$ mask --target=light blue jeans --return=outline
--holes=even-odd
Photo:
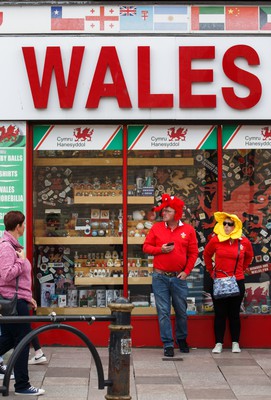
[[[154,272],[152,276],[152,285],[155,298],[160,330],[160,335],[164,348],[169,347],[174,347],[174,341],[170,316],[171,304],[174,308],[176,320],[175,319],[176,341],[186,339],[187,335],[187,301],[188,289],[186,280],[181,280],[176,277],[170,277]]]

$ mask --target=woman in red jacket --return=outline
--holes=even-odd
[[[207,270],[213,279],[214,275],[214,268],[216,271],[216,277],[220,278],[225,277],[224,270],[230,277],[235,273],[240,292],[240,296],[217,299],[213,298],[214,310],[215,314],[214,327],[216,344],[212,352],[221,354],[222,350],[227,317],[229,319],[229,323],[232,342],[232,352],[237,353],[241,352],[239,345],[240,329],[240,307],[245,293],[244,272],[248,267],[252,260],[253,256],[253,251],[251,243],[246,237],[242,235],[242,222],[236,215],[223,212],[215,212],[214,217],[217,222],[214,228],[214,235],[207,244],[204,251],[204,258]],[[238,258],[238,246],[240,250]]]

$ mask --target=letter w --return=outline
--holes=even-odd
[[[78,80],[82,61],[84,52],[84,47],[79,46],[72,48],[72,52],[67,85],[66,85],[61,54],[60,47],[48,47],[46,51],[42,82],[40,83],[35,52],[34,47],[23,47],[22,49],[34,104],[35,108],[47,108],[49,94],[53,71],[54,71],[57,86],[60,108],[72,108],[73,104]]]

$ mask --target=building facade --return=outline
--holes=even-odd
[[[1,184],[0,222],[3,230],[3,218],[8,209],[19,209],[27,214],[27,230],[24,243],[33,266],[34,293],[39,303],[38,313],[42,315],[55,311],[59,314],[109,314],[108,304],[119,296],[128,297],[135,306],[132,316],[134,346],[160,346],[157,318],[151,285],[152,258],[142,252],[142,245],[149,229],[158,218],[151,210],[161,199],[163,192],[181,197],[186,205],[183,218],[196,228],[199,246],[199,256],[188,282],[189,343],[196,347],[212,346],[213,309],[210,294],[210,282],[205,270],[202,256],[205,244],[214,227],[213,212],[220,210],[238,214],[243,223],[244,233],[252,243],[255,255],[246,280],[246,294],[242,307],[242,329],[241,344],[248,347],[269,347],[270,312],[271,228],[271,144],[269,56],[271,3],[255,4],[240,2],[232,5],[210,2],[196,4],[178,1],[136,1],[134,5],[120,1],[19,2],[3,1],[0,8],[1,58],[0,136]],[[107,325],[88,327],[82,326],[97,345],[106,345],[108,336]],[[78,343],[73,339],[54,332],[43,341],[48,344]]]

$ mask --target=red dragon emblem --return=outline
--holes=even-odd
[[[170,138],[169,141],[185,141],[187,132],[187,129],[181,127],[177,129],[174,127],[167,129],[167,134],[169,137]]]
[[[1,126],[0,129],[0,143],[8,142],[10,141],[15,143],[20,133],[19,128],[14,125],[13,125],[6,126]]]
[[[75,136],[75,141],[78,142],[79,140],[84,142],[85,141],[91,141],[92,139],[92,135],[94,131],[94,129],[86,128],[75,128],[73,132],[74,138]]]
[[[271,138],[271,129],[267,128],[269,127],[265,127],[261,129],[261,133],[263,137],[263,140],[267,140],[267,139]]]
[[[266,297],[268,294],[267,290],[266,290],[259,285],[253,292],[253,289],[250,287],[249,286],[246,290],[246,295],[245,300],[246,304],[251,304],[253,300],[256,300],[257,303],[263,302],[261,303],[266,304]]]

